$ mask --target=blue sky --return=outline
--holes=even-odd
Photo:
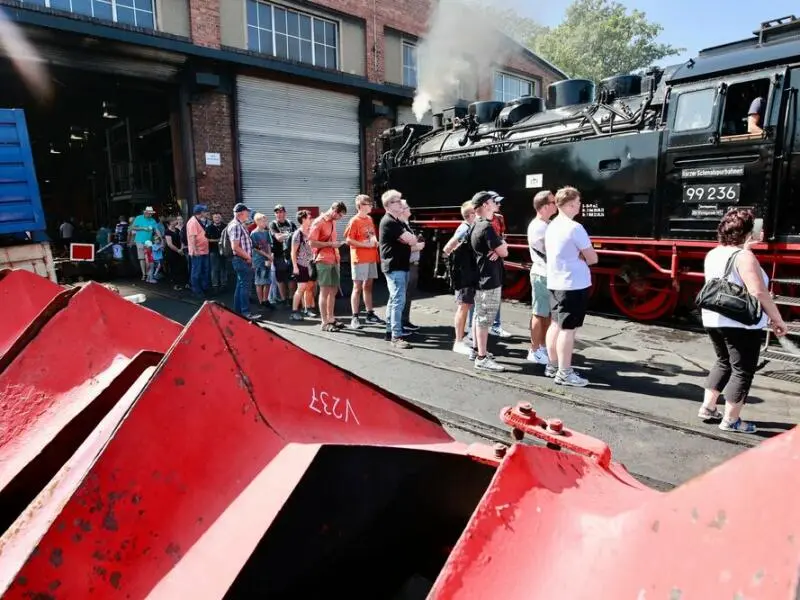
[[[767,0],[748,7],[746,3],[740,3],[733,0],[618,0],[629,9],[637,9],[646,13],[648,20],[661,24],[664,28],[659,41],[687,49],[681,56],[666,58],[663,64],[673,64],[695,56],[699,49],[749,37],[761,22],[794,14],[800,18],[800,6],[796,0]],[[522,0],[511,0],[520,13],[546,25],[557,25],[562,19],[569,0],[540,0],[533,2]]]

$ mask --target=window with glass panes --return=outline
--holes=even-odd
[[[151,29],[155,29],[155,19],[154,0],[22,0],[23,4],[33,5],[97,18],[118,23]]]
[[[494,95],[494,99],[497,101],[507,102],[523,96],[534,95],[535,87],[532,81],[513,76],[505,73],[495,72]]]
[[[331,69],[338,69],[338,32],[336,23],[313,16],[255,0],[247,0],[247,15],[248,49],[257,52]]]
[[[406,86],[416,88],[417,86],[417,49],[415,44],[403,41],[402,46],[402,53],[403,85]]]

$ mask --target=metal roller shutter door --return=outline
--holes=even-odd
[[[274,205],[281,203],[286,207],[288,217],[293,220],[299,207],[318,206],[321,213],[335,201],[343,201],[347,204],[349,217],[354,213],[354,198],[360,191],[360,142],[358,116],[358,98],[350,95],[280,82],[241,76],[237,80],[238,103],[237,108],[242,189],[244,202],[252,209],[265,213],[272,221]],[[347,222],[346,218],[338,222],[340,237]]]
[[[398,125],[405,124],[416,124],[418,122],[410,106],[399,106],[397,111],[398,115]],[[424,116],[420,124],[428,125],[432,125],[432,115],[429,110]]]

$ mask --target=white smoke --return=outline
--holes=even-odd
[[[502,24],[495,21],[490,12],[482,11],[474,5],[460,0],[440,0],[430,17],[426,36],[417,48],[418,86],[412,108],[417,121],[421,121],[425,114],[432,109],[438,110],[449,105],[459,99],[459,82],[463,90],[476,90],[480,84],[494,86],[491,79],[492,67],[497,64],[502,64],[513,51],[507,37],[500,33]],[[464,98],[471,101],[476,98]]]

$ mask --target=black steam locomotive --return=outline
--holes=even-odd
[[[572,185],[580,190],[584,201],[581,217],[602,260],[594,269],[594,290],[608,293],[619,310],[638,321],[661,318],[690,305],[702,279],[702,258],[714,244],[716,226],[728,206],[751,206],[764,223],[765,242],[757,249],[781,303],[800,307],[796,286],[800,283],[800,180],[798,93],[800,86],[800,21],[793,16],[763,23],[752,38],[703,50],[697,57],[676,66],[614,77],[598,82],[565,79],[549,86],[546,99],[526,96],[507,103],[479,102],[453,107],[433,116],[433,126],[403,124],[384,131],[374,178],[376,196],[391,188],[400,190],[413,206],[416,224],[428,237],[424,267],[429,278],[442,271],[441,248],[460,221],[459,206],[477,190],[491,189],[506,197],[501,207],[513,253],[505,296],[524,296],[528,291],[525,273],[530,260],[524,233],[533,214],[531,198],[540,190]],[[755,98],[765,99],[761,132],[748,133],[748,109]]]

